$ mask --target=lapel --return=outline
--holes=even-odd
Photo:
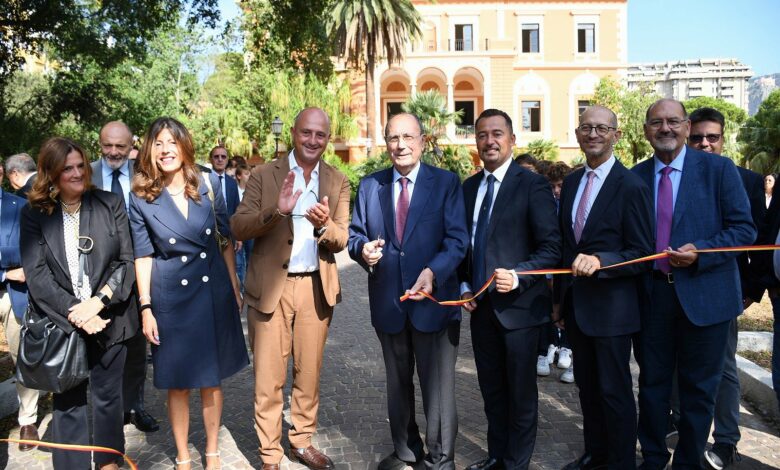
[[[288,156],[273,161],[274,169],[272,173],[274,181],[276,184],[276,189],[270,194],[273,194],[274,198],[270,204],[276,205],[276,199],[280,193],[284,181],[290,170]],[[292,219],[291,217],[286,217],[287,222],[286,226],[291,236],[294,235]]]
[[[701,188],[698,179],[699,170],[698,166],[703,161],[694,149],[687,147],[686,150],[685,160],[683,164],[683,170],[674,207],[672,229],[676,227],[681,220],[690,200]]]
[[[463,186],[464,200],[466,211],[466,220],[469,236],[472,232],[473,218],[475,207],[474,207],[479,186],[484,176],[484,170],[468,179]]]
[[[573,241],[573,244],[576,245],[576,241],[574,236],[573,227],[572,213],[578,187],[585,171],[584,167],[575,171],[567,178],[570,182],[570,186],[565,194],[566,198],[562,199],[560,209],[562,218],[564,234]]]
[[[18,230],[17,226],[18,222],[17,214],[16,201],[6,196],[9,194],[1,189],[2,193],[2,202],[0,205],[0,233],[4,233],[4,240],[5,244],[8,244],[10,240],[11,234]]]
[[[64,234],[62,209],[59,203],[57,203],[51,215],[47,215],[43,214],[41,220],[41,230],[44,238],[53,256],[63,273],[70,279],[69,269],[68,271],[64,242]]]
[[[598,227],[601,219],[606,213],[607,209],[616,196],[618,190],[624,175],[622,170],[625,168],[617,159],[602,185],[596,198],[593,203],[585,224],[580,242],[587,239],[588,235],[594,230],[594,227]]]
[[[499,189],[491,208],[486,240],[490,240],[498,222],[499,214],[509,205],[516,186],[519,182],[515,181],[520,179],[522,171],[520,165],[512,161],[509,166],[503,180],[500,185]]]
[[[380,207],[383,216],[385,229],[390,242],[397,248],[400,248],[395,232],[395,215],[393,201],[393,168],[391,167],[378,176],[380,186],[378,192]],[[370,238],[376,236],[373,234],[367,234]]]
[[[92,166],[92,184],[99,189],[103,189],[102,180],[102,158],[95,162]]]
[[[333,182],[331,168],[322,160],[319,161],[319,177],[318,198],[321,202],[326,195],[329,200],[329,206],[333,198],[333,192],[331,186]]]
[[[208,195],[208,189],[201,185],[201,203],[198,204],[191,200],[188,200],[188,219],[185,219],[166,190],[163,190],[157,198],[151,203],[153,206],[153,215],[155,219],[170,230],[187,239],[199,245],[203,245],[203,241],[199,235],[201,227],[210,210],[210,201]],[[198,231],[194,231],[192,227],[198,227]],[[192,222],[191,226],[188,222]]]
[[[425,211],[425,209],[430,198],[430,193],[431,189],[434,185],[433,178],[433,172],[424,164],[420,162],[420,169],[418,173],[417,180],[414,185],[413,191],[406,223],[402,240],[404,241],[408,239],[415,228],[417,222]]]

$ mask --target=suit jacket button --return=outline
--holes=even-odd
[[[185,263],[186,263],[188,259],[187,256],[182,256],[181,259],[182,262]]]
[[[288,240],[288,245],[292,245],[293,244],[293,240],[291,239]]]
[[[169,239],[169,243],[171,244],[175,244],[176,243],[176,239],[172,237]]]
[[[188,280],[186,279],[182,279],[181,281],[181,285],[183,286],[187,286],[188,284]]]
[[[200,258],[203,259],[205,259],[207,256],[205,252],[201,252],[200,254]]]
[[[402,257],[406,255],[405,254],[402,250],[400,253],[400,257],[401,255]]]
[[[207,276],[203,276],[202,279],[203,282],[206,283],[209,281],[209,277]]]
[[[288,267],[288,266],[287,264],[283,264],[282,266],[284,270],[285,268],[285,271]]]
[[[212,231],[210,230],[212,229],[208,228],[205,231],[206,235],[210,235]]]

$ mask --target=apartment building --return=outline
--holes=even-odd
[[[654,83],[657,93],[668,98],[672,98],[682,101],[697,97],[703,96],[722,99],[743,109],[747,112],[749,103],[748,81],[753,75],[753,69],[737,60],[730,59],[705,59],[651,63],[629,64],[626,76],[629,87],[636,87],[639,83],[648,82]]]
[[[474,120],[485,108],[499,108],[511,114],[519,147],[538,137],[555,141],[561,149],[561,157],[567,160],[579,154],[574,131],[579,114],[589,101],[599,80],[606,75],[619,75],[625,70],[627,59],[627,0],[577,1],[516,1],[414,0],[415,5],[422,16],[422,38],[409,44],[402,64],[390,66],[385,62],[376,66],[374,87],[377,142],[367,142],[365,128],[360,137],[349,144],[351,160],[365,155],[366,145],[383,148],[382,130],[389,116],[400,111],[403,102],[418,91],[435,90],[447,97],[448,110],[463,110],[462,124],[447,129],[448,141],[459,144],[474,145]],[[365,116],[364,83],[358,77],[354,82],[354,112]]]

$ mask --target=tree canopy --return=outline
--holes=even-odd
[[[738,136],[738,140],[743,146],[743,154],[752,169],[764,174],[780,171],[780,89],[773,91],[761,104],[757,113],[746,121]]]

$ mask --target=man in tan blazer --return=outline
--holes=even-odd
[[[319,399],[319,380],[324,347],[334,305],[340,301],[340,287],[334,254],[344,249],[348,238],[349,182],[344,175],[321,160],[330,136],[330,123],[327,114],[319,108],[306,108],[299,113],[291,130],[294,150],[287,156],[252,170],[243,199],[231,221],[233,236],[239,240],[255,239],[247,273],[245,301],[248,305],[249,337],[254,356],[255,390],[255,423],[264,470],[278,470],[283,454],[281,445],[283,398],[282,394],[289,356],[293,354],[294,372],[291,403],[290,458],[315,470],[326,470],[334,468],[331,459],[311,445],[311,437],[316,428]]]

